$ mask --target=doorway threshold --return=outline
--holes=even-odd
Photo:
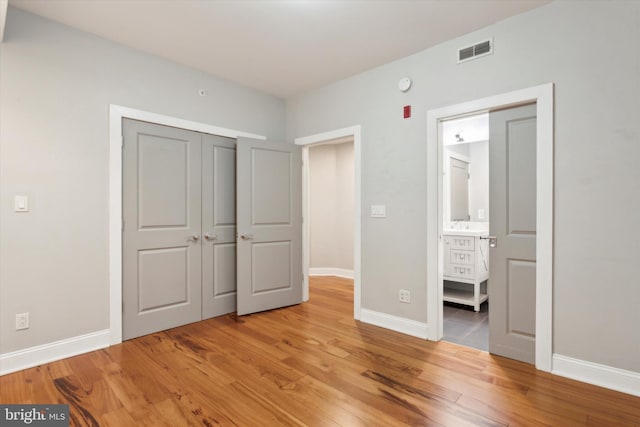
[[[474,312],[472,307],[451,303],[445,303],[443,306],[443,340],[449,342],[462,345],[484,351],[489,351],[489,336],[488,301],[480,305],[480,312]]]

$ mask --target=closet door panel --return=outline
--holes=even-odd
[[[201,216],[201,134],[165,126],[125,119],[123,123],[124,144],[123,157],[123,339],[129,339],[201,320],[201,246],[200,242]]]
[[[202,226],[203,240],[202,244],[203,262],[202,312],[202,318],[206,319],[236,311],[236,182],[236,145],[234,139],[205,134],[203,138],[202,155]]]

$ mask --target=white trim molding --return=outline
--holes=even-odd
[[[106,329],[104,330],[69,338],[46,344],[0,355],[0,375],[3,375],[51,362],[85,353],[108,347],[110,344],[110,330]]]
[[[324,267],[326,268],[318,267],[309,267],[309,276],[333,276],[351,279],[353,279],[354,275],[354,271],[348,269],[338,268]]]
[[[362,308],[361,311],[361,316],[360,321],[394,331],[419,338],[426,339],[428,335],[428,324],[387,314]]]
[[[129,118],[189,130],[232,138],[245,137],[266,140],[265,136],[245,132],[187,120],[112,104],[109,110],[109,276],[110,298],[110,344],[114,345],[122,342],[122,184],[122,118]]]
[[[447,119],[488,112],[495,109],[521,105],[535,102],[537,111],[536,182],[536,282],[535,365],[537,369],[550,372],[552,368],[553,260],[553,178],[554,107],[553,100],[554,89],[553,82],[537,86],[428,111],[427,116],[427,289],[427,310],[430,340],[438,341],[443,337],[442,286],[442,274],[443,258],[442,254],[443,206],[442,181],[443,161],[443,150],[441,134],[441,122]]]
[[[362,224],[361,218],[362,206],[361,196],[362,192],[361,139],[361,125],[357,125],[349,127],[303,137],[296,138],[293,143],[303,146],[303,218],[309,218],[309,147],[313,145],[334,144],[348,141],[353,137],[354,149],[354,267],[352,276],[354,281],[354,317],[357,321],[361,315],[361,246]],[[309,285],[308,278],[310,274],[310,226],[309,221],[305,220],[303,226],[303,273],[304,277],[303,290],[303,301],[309,301]]]
[[[553,354],[553,368],[552,373],[561,376],[583,382],[637,396],[640,396],[640,373],[616,368],[605,365],[594,363],[557,354]]]

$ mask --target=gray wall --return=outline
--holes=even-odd
[[[427,110],[554,81],[555,85],[554,283],[553,288],[554,335],[553,352],[640,373],[640,288],[636,264],[640,256],[640,229],[637,225],[640,208],[640,143],[640,61],[637,48],[640,38],[640,2],[592,2],[555,2],[430,49],[287,101],[287,139],[360,124],[362,128],[363,212],[368,212],[370,204],[387,204],[387,218],[382,220],[363,215],[362,258],[363,308],[426,322],[426,238],[437,238],[426,234],[426,116]],[[459,65],[455,61],[457,49],[488,37],[494,37],[495,54]],[[403,76],[412,77],[414,84],[407,94],[397,91],[397,81]],[[412,304],[403,304],[396,300],[399,286],[412,292]],[[412,104],[413,118],[402,119],[402,106]]]
[[[310,268],[337,268],[349,270],[353,270],[354,202],[354,164],[353,143],[344,143],[315,146],[309,148],[310,230]]]
[[[0,55],[0,314],[0,354],[109,328],[108,255],[108,124],[110,103],[263,135],[273,140],[282,140],[284,135],[285,101],[115,44],[9,7],[5,38]],[[17,194],[29,194],[31,212],[26,215],[13,213],[13,196]],[[31,329],[15,332],[15,314],[26,311],[31,313]],[[206,89],[209,96],[199,97],[198,88]]]

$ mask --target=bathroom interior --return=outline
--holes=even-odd
[[[443,294],[443,340],[486,351],[489,349],[489,302],[488,297],[489,269],[489,118],[488,113],[447,121],[442,124],[443,152]]]

